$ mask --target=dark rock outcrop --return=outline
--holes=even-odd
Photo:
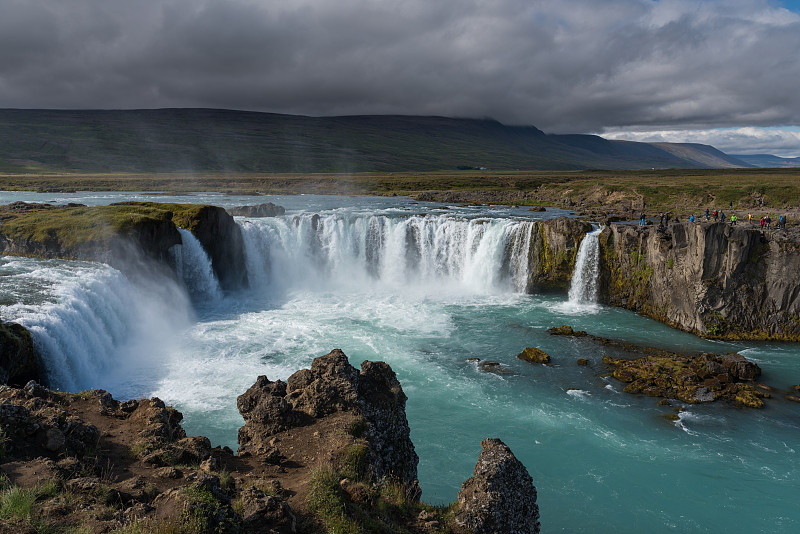
[[[291,375],[286,383],[280,381],[272,382],[262,375],[237,401],[237,406],[246,423],[239,431],[239,451],[243,453],[264,454],[272,448],[271,436],[286,429],[306,425],[314,420],[336,412],[349,412],[363,418],[366,426],[360,434],[368,446],[368,466],[376,478],[391,477],[410,485],[416,481],[418,458],[409,436],[409,428],[405,413],[406,397],[394,373],[386,363],[366,361],[362,363],[360,372],[351,365],[343,352],[336,349],[327,355],[314,359],[310,369],[303,369]]]
[[[704,223],[674,223],[661,232],[655,227],[641,228],[633,225],[621,224],[608,226],[600,235],[601,257],[600,296],[605,303],[630,309],[684,330],[708,337],[730,339],[767,339],[800,340],[800,236],[782,231],[762,232],[749,225],[732,226],[726,223]]]
[[[580,243],[584,237],[592,228],[591,224],[567,217],[557,218],[534,222],[533,234],[529,251],[529,277],[527,287],[527,292],[558,291],[567,290],[572,276],[575,260]]]
[[[24,326],[14,323],[0,322],[0,384],[7,384],[18,387],[26,383],[30,380],[40,380],[41,378],[39,358],[34,347],[30,332]]]
[[[285,208],[270,202],[256,205],[238,206],[227,209],[229,213],[234,216],[257,217],[271,217],[285,215]]]
[[[100,435],[97,428],[64,410],[47,389],[34,382],[29,382],[24,389],[8,388],[0,388],[0,425],[9,441],[6,452],[10,452],[8,448],[17,449],[21,452],[33,455],[37,453],[63,453],[81,457],[87,451],[96,448]]]
[[[245,288],[248,284],[246,266],[244,255],[244,243],[240,228],[231,215],[222,208],[214,206],[203,206],[192,221],[184,227],[190,229],[200,242],[211,260],[212,267],[223,290],[233,290]]]
[[[472,477],[464,482],[458,496],[459,510],[456,517],[456,522],[477,534],[538,533],[540,529],[536,490],[531,477],[525,468],[501,440],[486,438],[481,443],[482,452],[479,457]]]
[[[517,355],[517,358],[531,363],[548,364],[550,363],[551,359],[550,355],[539,349],[535,347],[526,347],[522,352]]]
[[[255,534],[267,534],[290,533],[296,532],[296,516],[283,498],[268,494],[252,486],[241,493],[242,506],[242,524],[247,532]]]

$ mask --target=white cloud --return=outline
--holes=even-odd
[[[628,131],[617,129],[612,129],[600,134],[607,139],[649,142],[698,143],[711,145],[729,154],[762,154],[766,153],[784,157],[800,157],[800,130],[794,128],[790,129],[743,127],[738,128],[699,130],[676,130]]]

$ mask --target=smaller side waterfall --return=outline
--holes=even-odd
[[[189,230],[179,229],[182,241],[182,245],[176,248],[175,256],[177,272],[193,299],[209,300],[214,301],[221,297],[221,290],[213,270],[210,258],[198,240]]]
[[[577,255],[569,293],[569,302],[576,304],[588,304],[597,302],[597,282],[599,270],[599,234],[603,228],[597,228],[585,236],[580,245]]]

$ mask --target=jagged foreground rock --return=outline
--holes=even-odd
[[[88,533],[112,532],[124,527],[133,532],[293,533],[326,531],[328,527],[316,516],[307,500],[315,471],[351,452],[364,450],[362,480],[335,477],[332,490],[340,500],[342,516],[357,508],[355,525],[371,521],[385,531],[444,532],[458,531],[443,523],[446,513],[418,503],[419,491],[416,481],[418,459],[411,441],[405,411],[406,397],[390,366],[382,362],[363,362],[360,372],[350,364],[342,351],[336,349],[290,377],[286,383],[261,377],[237,401],[247,424],[239,430],[240,455],[226,448],[213,447],[207,438],[187,436],[180,424],[183,415],[156,398],[119,402],[103,389],[80,393],[53,392],[32,381],[21,389],[0,385],[0,489],[13,486],[37,493],[45,481],[52,485],[35,499],[35,515],[7,520],[16,532],[35,531],[44,525],[57,532],[81,526]],[[459,501],[464,500],[461,520],[476,532],[535,532],[538,527],[534,488],[527,472],[500,440],[486,440],[473,477],[465,484]],[[375,504],[380,497],[375,489],[386,483],[402,485],[400,501],[388,504],[395,509],[407,506],[401,515],[387,518]]]
[[[405,413],[406,395],[390,366],[383,362],[363,361],[360,372],[351,365],[343,352],[336,349],[327,355],[314,359],[310,369],[303,369],[291,375],[286,383],[281,381],[271,382],[264,376],[259,377],[254,385],[237,399],[237,406],[245,421],[245,426],[239,430],[239,453],[270,454],[274,448],[269,439],[279,432],[298,426],[308,425],[314,420],[336,412],[348,412],[365,420],[365,428],[359,433],[368,443],[368,463],[375,478],[391,477],[411,485],[417,480],[418,457],[409,436],[410,432]]]
[[[472,477],[465,481],[458,495],[459,512],[456,517],[456,521],[476,534],[519,534],[538,533],[540,529],[536,490],[531,477],[525,468],[501,440],[486,438],[481,443],[482,452],[479,457]]]

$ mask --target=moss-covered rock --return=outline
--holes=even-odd
[[[522,352],[517,355],[518,358],[532,363],[545,364],[549,364],[551,360],[551,356],[539,349],[535,347],[526,347]]]
[[[580,243],[584,237],[592,228],[591,224],[573,218],[559,217],[535,223],[529,254],[530,277],[528,283],[528,291],[563,291],[568,289],[573,271],[575,260]]]
[[[757,365],[747,361],[739,355],[718,356],[711,354],[704,354],[697,356],[689,356],[661,351],[635,359],[614,358],[607,355],[603,357],[603,362],[613,367],[612,376],[626,384],[624,392],[643,394],[649,396],[680,400],[690,404],[710,402],[720,399],[725,399],[744,407],[760,408],[765,405],[762,399],[766,396],[752,384],[742,383],[743,378],[736,368],[728,363],[732,361],[754,367],[757,371],[751,370],[744,376],[759,375],[760,371]]]
[[[546,330],[551,335],[558,335],[579,337],[583,337],[587,335],[587,331],[575,331],[571,326],[567,325],[563,325],[559,327],[552,327]]]
[[[169,249],[182,241],[178,228],[189,230],[195,235],[210,257],[214,271],[223,289],[238,289],[247,285],[243,240],[240,229],[231,216],[223,209],[215,206],[186,204],[126,202],[102,206],[88,206],[73,204],[59,206],[18,202],[0,208],[0,252],[12,255],[101,261],[123,270],[132,269],[142,258],[166,265],[171,263]]]

